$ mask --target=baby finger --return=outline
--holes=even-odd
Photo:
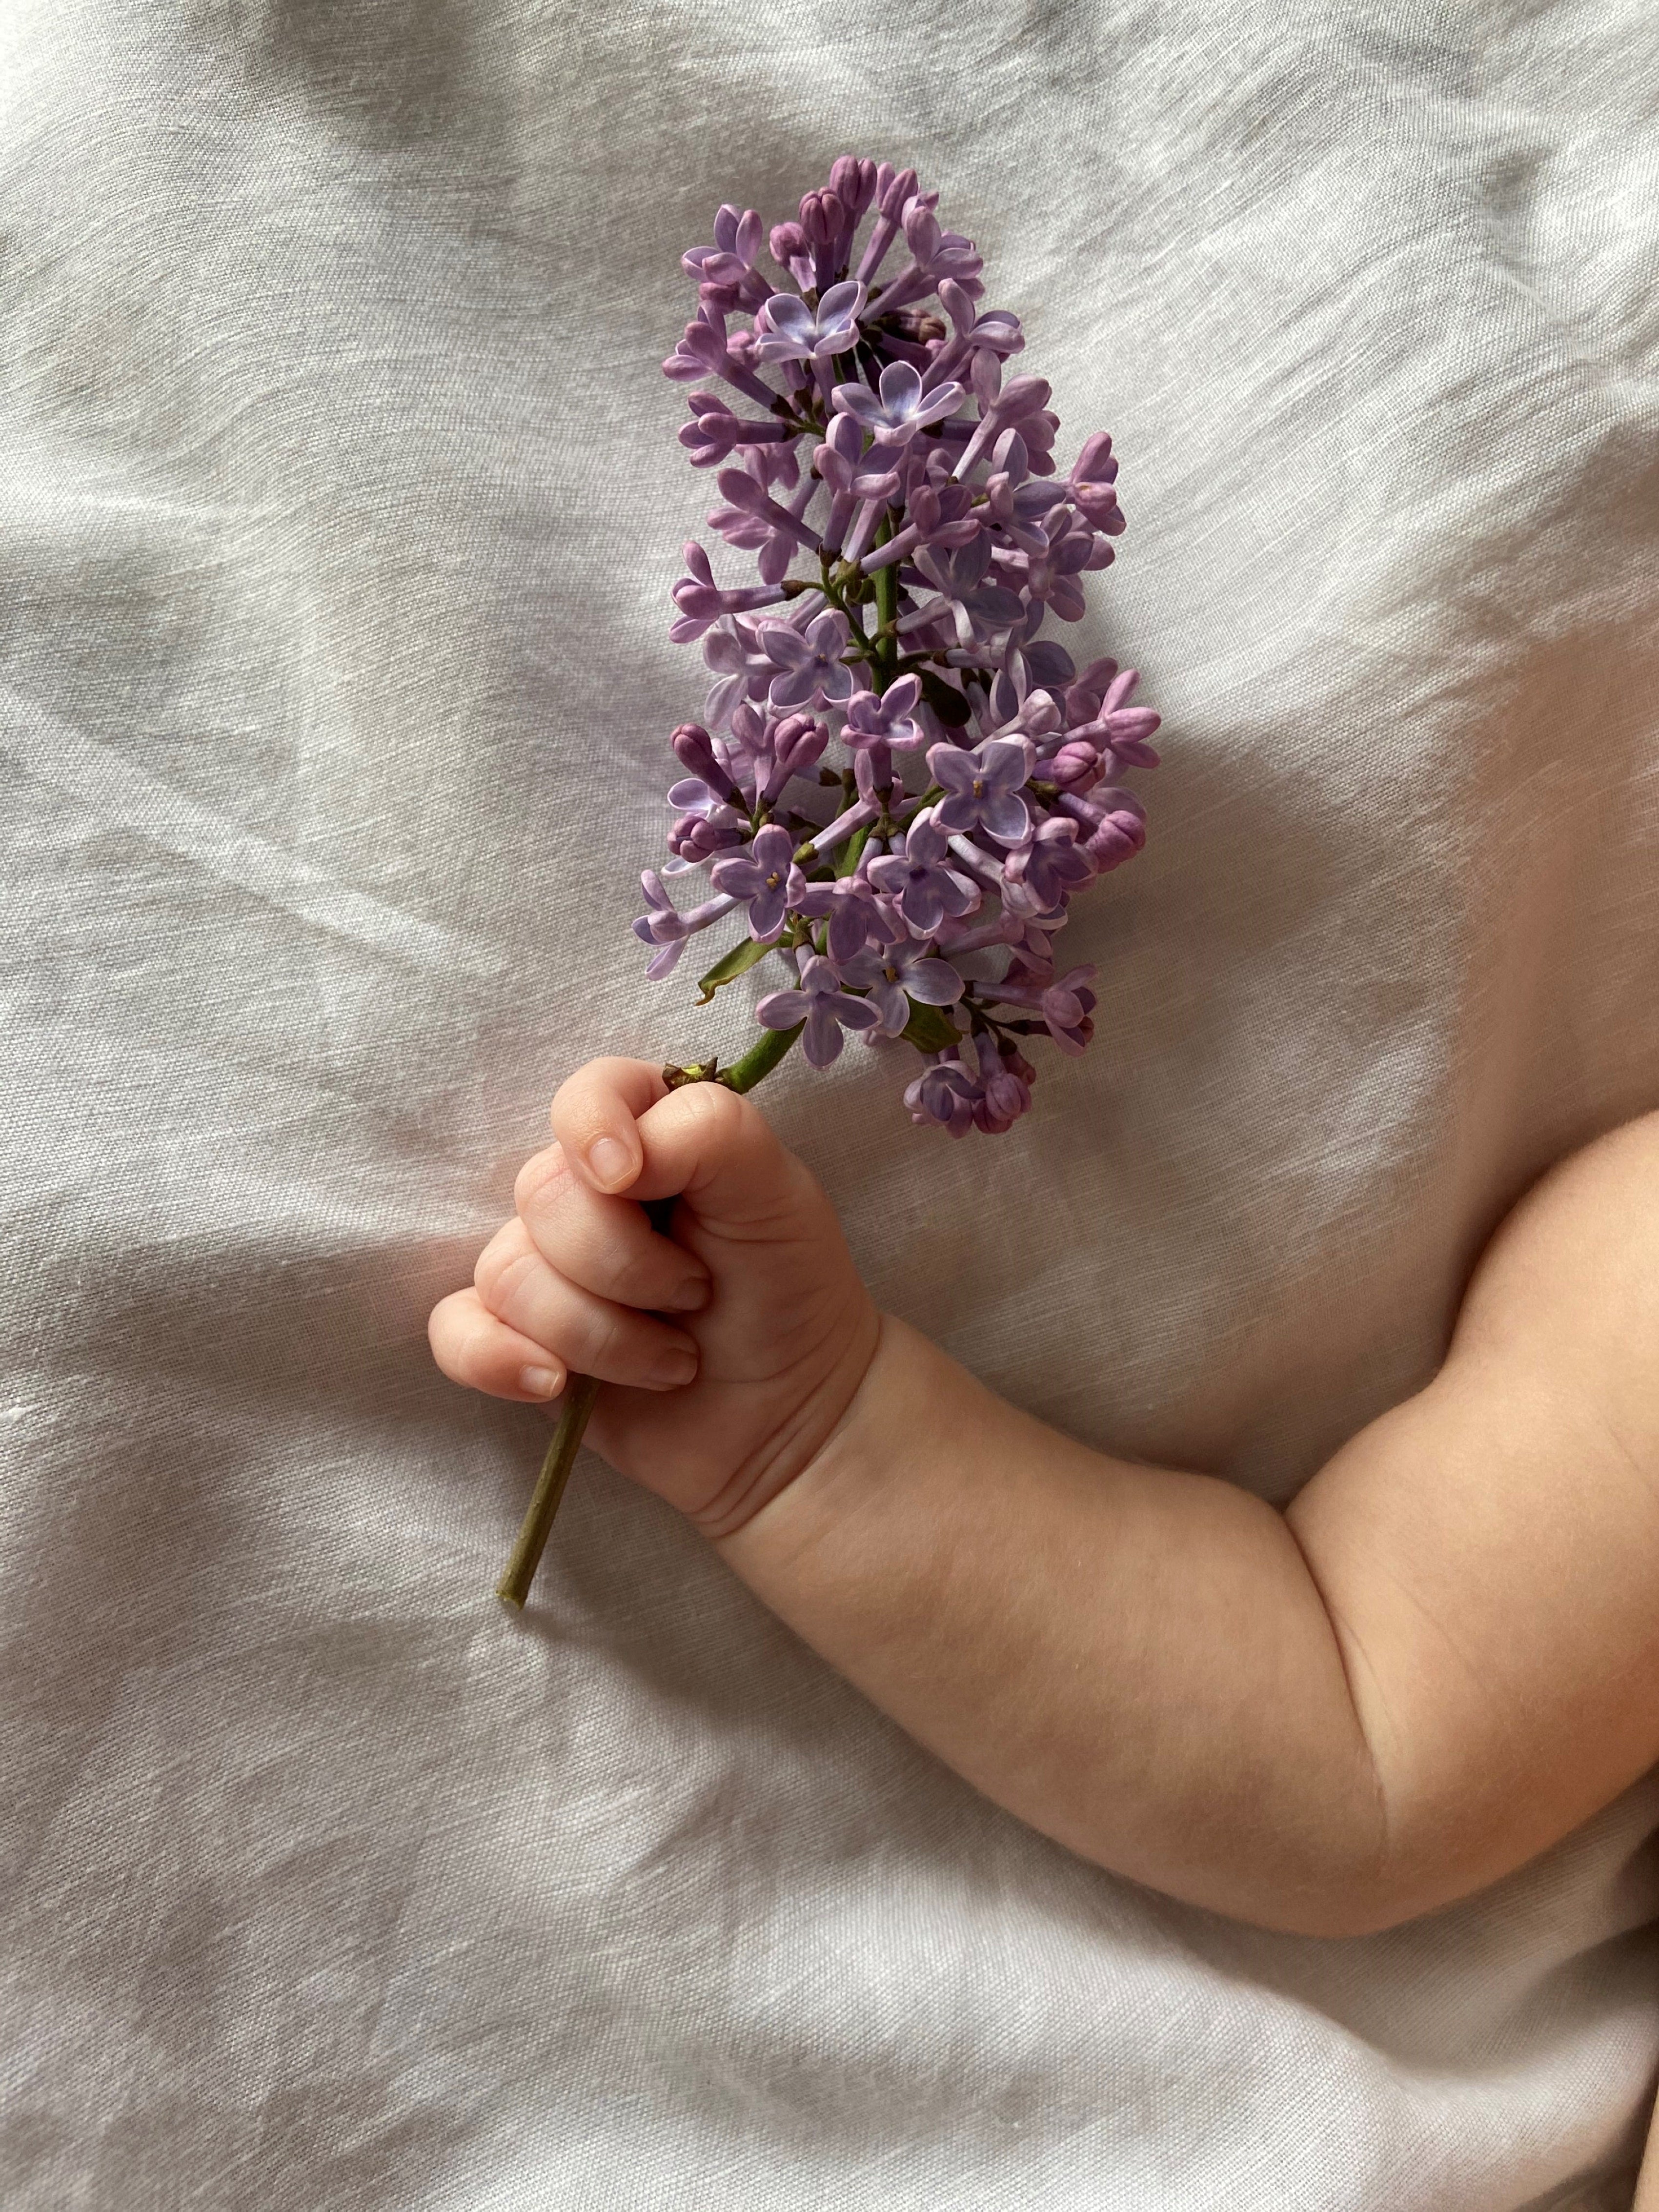
[[[554,1352],[567,1369],[608,1382],[660,1391],[689,1383],[697,1370],[698,1350],[695,1340],[684,1332],[644,1313],[610,1303],[568,1282],[544,1261],[518,1223],[519,1238],[500,1234],[480,1258],[476,1280],[481,1302],[500,1321]]]

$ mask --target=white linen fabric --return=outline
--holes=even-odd
[[[522,1624],[490,1597],[545,1436],[539,1416],[457,1392],[428,1365],[423,1317],[501,1219],[560,1077],[592,1053],[731,1050],[748,1013],[641,977],[636,873],[660,854],[668,726],[700,708],[703,670],[664,636],[678,545],[710,501],[672,440],[684,396],[657,373],[691,299],[677,263],[726,198],[781,219],[843,149],[915,161],[981,249],[1077,444],[1115,433],[1130,526],[1079,639],[1139,665],[1165,720],[1147,853],[1081,902],[1066,949],[1102,966],[1100,1038],[1081,1064],[1048,1057],[1026,1123],[960,1147],[907,1124],[890,1060],[855,1048],[827,1076],[793,1064],[761,1096],[830,1188],[875,1292],[1018,1401],[1090,1441],[1289,1495],[1340,1439],[1433,1371],[1471,1259],[1508,1202],[1553,1158],[1658,1099],[1659,19],[1644,0],[974,4],[859,10],[823,0],[577,7],[464,0],[12,0],[0,21],[6,926],[5,1282],[0,2200],[13,2212],[996,2209],[1468,2212],[1627,2203],[1659,2050],[1659,1790],[1652,1778],[1541,1861],[1465,1905],[1363,1942],[1287,1940],[1178,1906],[1074,1860],[976,1798],[798,1645],[667,1510],[584,1459]]]

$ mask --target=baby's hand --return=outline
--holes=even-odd
[[[807,1466],[842,1417],[873,1358],[881,1327],[822,1188],[747,1099],[713,1082],[668,1090],[659,1070],[640,1061],[606,1058],[586,1065],[560,1088],[550,1109],[556,1142],[526,1162],[515,1183],[516,1214],[484,1248],[471,1286],[441,1300],[428,1325],[436,1363],[452,1379],[502,1398],[543,1401],[556,1399],[571,1371],[602,1381],[587,1437],[618,1470],[667,1498],[714,1537],[731,1534]],[[638,1200],[679,1195],[666,1235],[653,1231]]]

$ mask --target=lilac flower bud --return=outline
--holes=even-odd
[[[855,223],[871,204],[876,191],[877,167],[873,161],[843,155],[832,163],[830,179],[830,187],[840,201],[849,222]]]
[[[879,207],[882,216],[896,224],[901,222],[904,208],[915,194],[918,182],[917,173],[913,169],[896,170],[884,162],[878,173]]]
[[[1096,434],[1085,441],[1068,479],[1073,497],[1080,512],[1098,528],[1109,532],[1122,526],[1115,486],[1120,465],[1111,455],[1111,440],[1106,434]]]
[[[1127,809],[1118,809],[1103,816],[1081,848],[1097,872],[1106,873],[1134,856],[1145,845],[1146,831],[1144,817]]]
[[[818,761],[829,741],[828,726],[805,713],[788,715],[776,725],[772,734],[774,768],[762,794],[766,804],[775,800],[793,777],[805,775]]]
[[[702,815],[690,813],[678,817],[670,830],[667,842],[672,853],[691,866],[699,866],[717,854],[732,849],[744,842],[745,826],[741,817],[730,807],[720,806]]]
[[[679,441],[689,449],[694,467],[715,465],[738,447],[765,445],[790,437],[787,424],[772,420],[758,420],[738,416],[717,393],[699,391],[688,396],[688,406],[695,418],[678,432]]]
[[[669,744],[681,764],[726,801],[742,805],[742,794],[716,754],[708,731],[699,724],[688,723],[678,726],[672,734]]]
[[[780,266],[787,267],[795,260],[805,258],[808,241],[799,222],[787,222],[774,227],[769,234],[769,246],[773,258]]]
[[[839,234],[843,216],[842,204],[832,189],[828,191],[812,190],[804,196],[799,205],[799,223],[806,241],[817,256],[831,246]]]
[[[979,1096],[972,1103],[974,1125],[987,1133],[1004,1133],[1030,1106],[1030,1085],[1013,1072],[1000,1053],[994,1038],[983,1031],[973,1041],[979,1069]]]
[[[1063,744],[1043,765],[1042,775],[1062,790],[1080,793],[1087,792],[1101,781],[1104,772],[1100,755],[1092,744],[1073,739]]]
[[[915,192],[917,179],[915,170],[895,171],[885,162],[878,170],[877,188],[878,218],[855,274],[867,284],[877,272],[899,229],[904,207]]]
[[[1075,968],[1045,991],[1041,1002],[1043,1018],[1057,1045],[1073,1055],[1080,1054],[1093,1036],[1091,1015],[1097,1002],[1095,993],[1088,988],[1097,973],[1092,964]]]

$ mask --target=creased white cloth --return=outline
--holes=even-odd
[[[1553,1157],[1659,1099],[1659,20],[1646,0],[964,4],[856,9],[835,0],[580,7],[474,0],[14,0],[0,18],[0,634],[6,872],[0,1899],[0,2199],[10,2212],[866,2212],[1485,2211],[1626,2203],[1659,2052],[1659,1790],[1651,1779],[1534,1867],[1435,1919],[1361,1942],[1288,1941],[1174,1905],[1075,1861],[975,1798],[796,1644],[666,1510],[583,1461],[532,1615],[514,1627],[489,1596],[541,1449],[537,1415],[467,1398],[430,1369],[422,1322],[499,1220],[559,1077],[592,1052],[729,1049],[747,1016],[641,980],[635,879],[660,852],[665,729],[700,707],[702,665],[665,642],[666,587],[710,494],[672,441],[684,397],[657,374],[691,297],[676,264],[726,198],[780,219],[843,149],[916,161],[1027,331],[1075,447],[1109,428],[1131,523],[1079,641],[1138,664],[1165,720],[1147,853],[1080,903],[1066,947],[1103,968],[1099,1042],[1080,1065],[1048,1057],[1028,1122],[961,1147],[909,1127],[881,1055],[780,1074],[765,1103],[829,1185],[875,1291],[1015,1399],[1087,1439],[1289,1495],[1338,1441],[1433,1370],[1470,1260],[1504,1207]]]

